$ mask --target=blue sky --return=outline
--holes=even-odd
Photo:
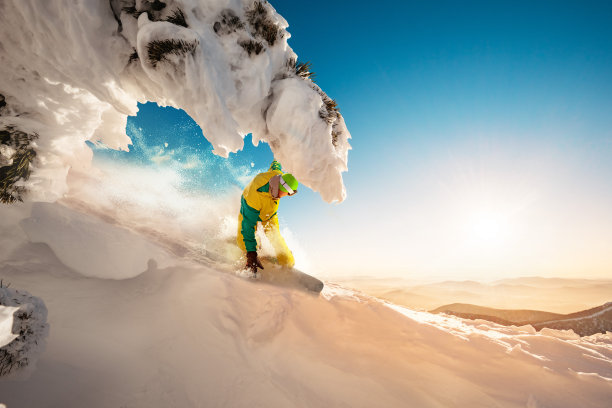
[[[325,274],[364,274],[416,278],[488,279],[529,275],[599,277],[612,275],[612,23],[612,2],[545,1],[419,2],[331,2],[315,0],[307,3],[274,0],[272,4],[289,23],[290,44],[301,60],[312,62],[318,84],[337,102],[353,137],[345,181],[349,197],[340,205],[327,205],[315,194],[303,188],[298,196],[281,202],[281,223],[288,226],[308,255],[311,267]],[[158,115],[160,124],[146,144],[159,145],[167,132],[178,129],[181,138],[167,143],[197,148],[209,167],[224,175],[236,168],[264,168],[272,157],[267,146],[247,147],[227,162],[220,158],[207,158],[209,147],[192,121],[184,113],[147,106],[128,126],[128,133],[151,121],[145,115]]]
[[[365,274],[389,273],[412,278],[438,277],[483,279],[521,275],[574,276],[612,276],[612,128],[612,8],[612,2],[489,2],[334,2],[310,1],[307,11],[292,2],[272,3],[289,22],[290,44],[303,60],[312,60],[319,84],[338,102],[353,137],[346,183],[349,195],[346,202],[330,210],[316,206],[326,225],[340,224],[350,248],[339,252],[338,268],[347,267]]]
[[[90,143],[96,153],[96,159],[111,159],[116,161],[154,167],[167,166],[179,173],[183,190],[202,190],[212,193],[225,193],[233,186],[238,186],[244,182],[244,177],[267,168],[273,156],[268,146],[254,147],[248,134],[244,147],[240,154],[233,154],[227,159],[211,154],[212,146],[204,137],[201,129],[186,112],[170,107],[160,107],[154,103],[139,104],[138,116],[129,117],[126,130],[132,141],[129,152],[95,147]]]

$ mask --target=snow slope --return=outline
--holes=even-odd
[[[338,406],[357,407],[385,406],[390,407],[607,407],[612,397],[612,333],[581,338],[570,332],[547,330],[537,334],[532,327],[503,327],[486,321],[470,321],[411,310],[378,300],[328,282],[321,297],[303,291],[250,281],[198,262],[169,255],[168,267],[159,268],[153,263],[137,277],[120,280],[85,277],[68,268],[52,250],[53,242],[30,243],[25,237],[0,262],[0,278],[41,297],[48,306],[51,329],[46,351],[39,360],[37,370],[26,380],[0,380],[0,401],[9,407],[80,406],[165,407],[169,406],[286,407]],[[69,214],[67,224],[82,225],[84,219],[100,223],[100,218],[61,209],[35,213],[38,218]],[[24,213],[32,212],[29,206],[23,206]],[[52,221],[41,219],[43,226]]]

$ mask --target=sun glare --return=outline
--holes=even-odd
[[[475,212],[468,219],[467,226],[468,234],[470,240],[480,244],[493,245],[503,243],[509,232],[509,226],[507,220],[502,214],[498,214],[494,212]]]

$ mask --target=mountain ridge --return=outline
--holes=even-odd
[[[539,331],[545,328],[560,330],[572,330],[580,336],[587,336],[599,333],[612,332],[612,302],[608,302],[602,305],[573,313],[561,314],[535,310],[523,309],[498,309],[464,303],[455,303],[439,307],[429,312],[438,314],[442,313],[472,320],[486,320],[506,326],[523,326],[530,325]]]

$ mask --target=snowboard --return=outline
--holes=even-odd
[[[324,283],[320,280],[299,270],[278,265],[274,259],[260,257],[260,260],[265,269],[259,269],[256,276],[254,278],[259,281],[281,286],[286,286],[302,288],[315,293],[320,293],[324,287]]]
[[[274,257],[264,256],[259,258],[265,269],[259,269],[257,275],[253,276],[252,273],[240,268],[244,263],[244,258],[238,264],[236,260],[222,254],[223,251],[210,251],[200,247],[196,244],[180,243],[168,240],[163,242],[157,236],[157,242],[159,243],[170,252],[179,256],[185,257],[202,264],[226,272],[235,274],[244,278],[253,278],[258,281],[265,282],[276,285],[304,289],[317,294],[321,292],[324,287],[324,283],[318,279],[294,268],[283,267],[279,265]],[[228,245],[233,245],[233,242],[228,242]]]

